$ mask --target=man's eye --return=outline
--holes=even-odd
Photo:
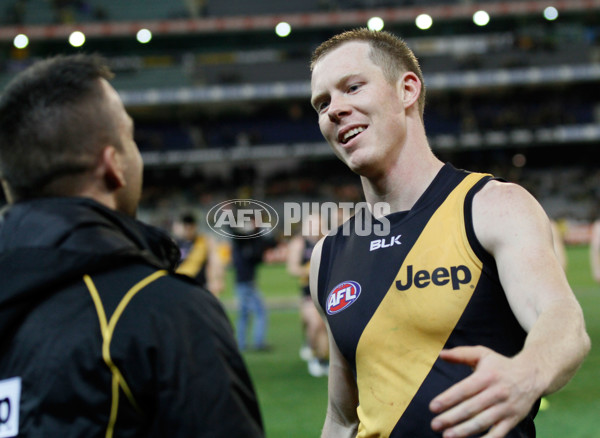
[[[352,92],[356,91],[360,88],[360,84],[353,84],[348,87],[348,92]]]
[[[328,108],[329,103],[327,102],[322,102],[318,104],[317,107],[318,112],[321,112]]]

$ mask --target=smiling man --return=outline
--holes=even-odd
[[[549,220],[538,202],[520,186],[498,180],[489,175],[464,171],[441,162],[429,148],[423,122],[425,89],[418,60],[402,40],[389,33],[358,29],[337,35],[316,48],[312,61],[312,106],[317,110],[320,130],[339,158],[360,176],[366,200],[371,206],[381,201],[390,204],[390,236],[400,236],[400,243],[369,251],[377,237],[339,231],[318,242],[311,259],[311,292],[328,325],[330,336],[329,404],[322,437],[528,437],[535,436],[534,420],[540,397],[561,388],[573,375],[590,348],[582,313],[554,252]],[[341,284],[353,285],[354,298],[330,309]]]

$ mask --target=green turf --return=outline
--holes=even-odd
[[[591,276],[587,246],[568,248],[568,265],[567,272],[569,281],[581,304],[585,315],[587,329],[592,341],[592,349],[581,368],[571,382],[560,391],[548,397],[549,409],[539,413],[536,422],[539,437],[600,438],[600,371],[600,317],[600,286],[594,282]]]
[[[292,308],[298,295],[297,281],[289,277],[281,265],[262,266],[259,275],[259,284],[268,300],[282,309],[270,311],[269,341],[274,347],[273,352],[263,353],[249,352],[244,355],[257,390],[265,423],[268,438],[301,438],[318,437],[325,413],[327,392],[325,378],[313,378],[308,375],[305,364],[297,355],[302,342],[298,312]],[[600,285],[595,284],[590,275],[587,247],[569,247],[568,278],[584,310],[587,326],[593,345],[592,351],[573,380],[559,392],[548,397],[549,407],[538,414],[536,421],[539,438],[600,438],[600,347]],[[223,296],[224,302],[231,304],[233,298],[231,272],[228,272],[227,290]],[[235,311],[230,314],[235,320]]]

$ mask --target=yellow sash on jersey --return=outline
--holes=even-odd
[[[469,301],[481,275],[482,263],[472,250],[467,239],[464,222],[464,200],[467,193],[484,175],[470,173],[451,193],[430,219],[406,258],[389,290],[361,335],[356,352],[357,383],[359,392],[359,405],[357,411],[360,422],[358,437],[388,437],[433,366]],[[410,269],[418,278],[412,278],[412,286],[406,290],[399,290],[396,286],[396,280],[407,285],[407,273]],[[454,276],[454,285],[451,276],[451,271]],[[465,282],[470,274],[470,282]]]
[[[207,260],[208,254],[208,244],[206,238],[201,235],[195,238],[193,245],[186,259],[181,262],[176,271],[177,273],[195,278],[202,269]]]

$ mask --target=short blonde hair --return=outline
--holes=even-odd
[[[348,42],[355,41],[363,41],[368,43],[371,49],[369,55],[371,60],[382,69],[385,78],[391,83],[396,83],[402,73],[409,71],[417,75],[421,83],[421,92],[418,101],[419,111],[423,119],[425,100],[425,85],[422,73],[417,59],[413,52],[402,39],[386,31],[372,31],[366,28],[357,28],[336,35],[319,45],[313,53],[309,69],[313,71],[316,63],[333,50]]]

